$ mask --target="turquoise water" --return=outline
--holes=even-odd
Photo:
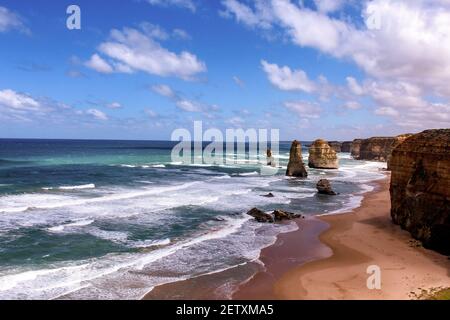
[[[273,243],[278,233],[296,229],[294,224],[270,225],[257,224],[244,213],[255,206],[265,210],[281,208],[308,215],[338,212],[357,206],[361,200],[361,194],[369,190],[371,182],[382,177],[379,169],[383,164],[351,160],[348,154],[340,154],[340,170],[310,170],[308,179],[293,179],[284,176],[289,153],[290,143],[281,143],[278,158],[281,168],[277,174],[268,176],[259,174],[265,163],[255,158],[246,161],[218,166],[172,163],[170,155],[174,142],[158,141],[0,140],[0,298],[27,299],[77,298],[138,299],[155,285],[225,269],[257,259],[261,248]],[[320,196],[315,193],[315,183],[322,178],[329,178],[339,195],[335,197]],[[260,196],[269,192],[275,193],[274,199]],[[235,154],[231,152],[225,156],[230,159]]]

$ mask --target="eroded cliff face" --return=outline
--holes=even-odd
[[[341,149],[342,143],[337,141],[330,141],[329,143],[328,141],[329,146],[337,153],[340,153],[341,151]]]
[[[354,139],[351,146],[351,156],[356,159],[358,159],[360,152],[360,150],[361,144],[363,140],[361,139]]]
[[[439,130],[428,130],[408,138],[394,149],[390,160],[391,176],[390,192],[391,196],[391,215],[394,222],[410,232],[413,237],[422,241],[425,247],[434,249],[445,254],[450,254],[450,129],[443,129]]]
[[[352,142],[350,141],[344,141],[346,142],[342,142],[341,147],[341,152],[350,153],[351,151],[352,146]]]
[[[318,139],[310,146],[309,151],[309,155],[308,166],[311,168],[332,169],[336,169],[339,167],[338,158],[336,153],[325,140]]]
[[[287,176],[302,177],[307,177],[307,172],[303,162],[301,150],[301,143],[296,140],[294,140],[291,146],[290,153],[289,163],[288,164],[286,174]]]
[[[390,162],[392,154],[392,150],[393,150],[402,143],[408,138],[412,136],[412,134],[404,134],[402,135],[396,136],[394,141],[391,147],[391,151],[390,152],[387,156],[387,169],[390,170]]]
[[[410,134],[406,134],[393,137],[375,137],[367,139],[362,140],[360,147],[358,159],[363,160],[378,161],[387,162],[390,158],[393,149],[399,145],[412,135]]]

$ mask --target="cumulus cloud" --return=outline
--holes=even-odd
[[[267,75],[269,80],[274,86],[282,90],[291,91],[303,91],[309,93],[313,92],[316,88],[314,83],[310,80],[309,80],[307,75],[304,71],[300,69],[296,70],[292,70],[286,66],[281,67],[276,64],[271,64],[264,60],[261,61],[263,69]]]
[[[7,108],[11,110],[24,111],[38,111],[41,107],[40,103],[28,95],[20,93],[10,89],[0,90],[0,104],[3,108]]]
[[[415,1],[399,0],[373,0],[362,3],[360,12],[365,24],[353,21],[347,17],[330,14],[341,9],[344,1],[332,0],[315,0],[315,9],[301,5],[291,0],[266,0],[268,15],[261,13],[257,6],[243,1],[234,0],[229,3],[224,1],[224,8],[239,22],[263,30],[277,26],[283,30],[292,43],[301,47],[308,47],[335,58],[354,62],[365,74],[366,78],[361,84],[352,77],[347,78],[347,101],[367,97],[373,100],[375,114],[388,117],[399,125],[416,125],[420,128],[441,126],[449,127],[450,73],[450,3],[446,0]],[[300,72],[297,76],[299,81],[292,82],[279,80],[291,77],[292,70],[272,66],[272,75],[280,75],[270,80],[274,85],[285,90],[292,90],[307,78]],[[307,84],[306,88],[311,93],[311,86]],[[267,22],[263,27],[259,21]],[[322,89],[316,93],[321,94]]]
[[[86,64],[89,67],[99,72],[106,73],[116,72],[123,73],[133,73],[139,71],[151,74],[165,77],[170,76],[181,78],[185,80],[191,80],[198,74],[206,71],[206,65],[193,54],[187,51],[183,51],[177,54],[161,46],[155,39],[154,28],[152,32],[144,32],[149,26],[143,26],[144,31],[131,28],[125,28],[122,30],[115,29],[111,31],[109,40],[100,44],[98,48],[99,53],[94,54]],[[106,59],[101,57],[101,53]],[[162,36],[158,31],[159,37]]]
[[[88,115],[94,116],[93,117],[96,119],[104,121],[108,120],[108,116],[103,112],[97,109],[89,109],[84,112]]]
[[[113,67],[97,54],[93,54],[90,59],[84,64],[88,67],[100,73],[104,73],[107,74],[112,73],[114,72]]]
[[[269,1],[265,0],[254,0],[255,9],[254,10],[247,5],[237,0],[223,0],[222,3],[225,9],[220,12],[222,16],[230,18],[234,17],[237,21],[242,23],[250,27],[257,27],[265,29],[269,29],[272,27],[273,17],[270,9],[270,5]]]
[[[12,30],[18,30],[22,32],[29,33],[29,31],[25,26],[21,17],[7,8],[6,7],[0,6],[0,32],[6,32]]]
[[[196,6],[193,0],[147,0],[148,3],[152,5],[162,6],[165,7],[174,6],[188,9],[195,13],[196,9]]]

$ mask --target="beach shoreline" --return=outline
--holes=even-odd
[[[360,206],[348,212],[296,220],[299,227],[297,231],[279,234],[274,244],[261,250],[259,267],[254,261],[244,266],[239,266],[225,271],[157,286],[142,298],[147,299],[214,299],[259,300],[282,299],[299,300],[310,299],[413,299],[424,290],[450,286],[450,261],[447,257],[421,247],[408,233],[392,223],[390,217],[389,172],[385,179],[374,182],[374,190],[366,193]],[[381,273],[381,289],[367,289],[367,268],[374,265],[379,266]],[[235,276],[249,273],[248,279],[236,283]],[[225,285],[229,285],[228,291],[222,290]]]

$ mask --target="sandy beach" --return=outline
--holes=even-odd
[[[329,224],[330,228],[319,236],[321,242],[332,249],[333,253],[330,257],[313,261],[292,269],[280,276],[273,284],[271,291],[268,295],[280,299],[412,299],[423,290],[439,287],[448,287],[450,283],[450,261],[447,257],[421,247],[416,241],[412,240],[408,232],[402,230],[390,221],[389,177],[380,182],[374,191],[367,194],[364,199],[361,206],[352,212],[335,215],[323,216],[318,219]],[[381,289],[368,290],[366,283],[368,276],[367,267],[371,265],[378,265],[381,270]],[[252,287],[259,286],[258,282],[263,277],[256,277],[242,287],[233,297],[237,299],[252,299]],[[262,258],[266,264],[267,272],[271,273],[272,265],[269,259]],[[291,242],[284,242],[284,246],[296,246]]]
[[[403,299],[413,299],[424,290],[450,286],[450,261],[447,257],[421,247],[408,233],[392,223],[390,216],[389,175],[385,179],[377,182],[374,190],[366,194],[360,207],[351,212],[298,220],[299,230],[279,235],[275,244],[262,250],[260,260],[264,266],[253,276],[233,290],[233,294],[227,296],[217,287],[223,287],[226,281],[249,271],[248,266],[240,266],[221,273],[213,274],[159,286],[146,295],[145,299],[173,298],[198,299],[218,299],[222,298],[243,299]],[[367,268],[372,265],[380,266],[381,274],[381,289],[367,289]]]

